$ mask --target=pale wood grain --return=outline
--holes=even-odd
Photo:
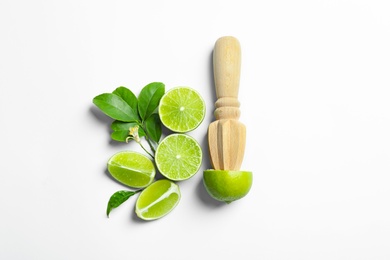
[[[215,105],[216,109],[214,113],[216,120],[210,124],[208,131],[208,138],[211,163],[214,169],[221,170],[240,170],[244,155],[246,138],[246,129],[244,125],[238,121],[240,114],[240,103],[238,99],[241,59],[241,50],[239,42],[236,38],[230,36],[226,36],[218,39],[215,44],[213,56],[214,76],[217,99]]]

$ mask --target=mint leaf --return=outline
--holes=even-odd
[[[165,86],[163,83],[159,82],[154,82],[145,86],[141,91],[138,97],[138,111],[140,116],[142,120],[146,120],[154,111],[158,106],[161,98],[164,95],[165,91]]]
[[[132,192],[134,191],[128,191],[122,190],[114,193],[110,198],[108,203],[106,213],[108,218],[110,213],[113,208],[117,208],[119,206],[124,202],[130,197],[137,193],[139,191]]]
[[[156,113],[153,114],[145,120],[145,127],[149,137],[155,142],[158,143],[160,140],[162,133],[162,127],[159,115]]]
[[[138,116],[134,112],[132,108],[119,96],[111,93],[104,93],[97,96],[93,99],[93,103],[104,113],[108,116],[116,120],[127,122],[133,122],[137,120]]]
[[[138,116],[138,102],[137,98],[132,91],[125,87],[121,86],[117,88],[112,92],[112,93],[117,95],[121,97],[132,109],[134,113],[134,114]]]
[[[115,121],[111,124],[111,128],[113,131],[111,135],[111,138],[116,141],[123,142],[125,142],[129,134],[129,129],[139,124],[135,122],[129,122]],[[145,134],[144,130],[140,127],[138,130],[138,134],[140,138],[141,137],[145,136]]]

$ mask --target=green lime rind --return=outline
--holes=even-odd
[[[188,135],[178,133],[180,134],[172,134],[164,138],[157,148],[155,155],[155,160],[157,168],[162,175],[171,180],[178,181],[189,179],[197,173],[202,163],[202,150],[198,142],[192,137]]]
[[[114,179],[121,183],[133,188],[142,188],[146,187],[153,182],[156,172],[153,162],[149,158],[142,154],[137,152],[129,151],[122,151],[113,155],[108,161],[107,166],[109,172]]]
[[[205,170],[203,174],[203,182],[205,187],[207,191],[214,199],[228,203],[235,201],[242,198],[248,194],[252,186],[253,176],[252,172],[248,171],[240,171],[218,170]]]
[[[158,219],[166,215],[172,211],[178,204],[181,198],[180,190],[178,185],[173,182],[169,180],[163,179],[164,180],[159,180],[153,183],[143,190],[137,200],[135,209],[136,215],[140,218],[144,220],[153,220]]]
[[[173,131],[179,133],[183,133],[191,131],[198,127],[202,122],[205,116],[206,108],[205,102],[199,93],[195,90],[191,88],[187,87],[175,87],[164,94],[160,101],[159,108],[159,115],[162,122],[164,126]]]

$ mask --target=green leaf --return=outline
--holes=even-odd
[[[163,83],[159,82],[154,82],[145,86],[141,91],[138,97],[138,111],[140,116],[142,120],[146,120],[155,110],[158,106],[161,98],[164,95],[165,91],[165,86]]]
[[[122,98],[117,95],[110,93],[104,93],[97,96],[93,99],[93,103],[104,113],[108,116],[116,120],[127,122],[131,122],[136,121],[138,117],[133,110]]]
[[[111,124],[111,128],[113,131],[111,135],[111,138],[116,141],[123,142],[125,142],[127,137],[128,137],[129,131],[130,128],[135,126],[139,124],[135,122],[129,122],[115,121]],[[138,130],[139,137],[142,137],[146,135],[142,128],[140,127]]]
[[[153,114],[145,120],[145,125],[146,131],[151,139],[155,142],[158,143],[160,140],[162,133],[162,126],[160,118],[158,114],[156,113]]]
[[[110,213],[113,208],[117,208],[119,206],[124,202],[130,197],[137,193],[137,191],[128,191],[122,190],[114,193],[110,198],[108,203],[106,213],[108,218]]]
[[[137,98],[132,91],[125,87],[121,86],[117,88],[112,92],[112,93],[117,95],[121,97],[132,109],[137,116],[138,116],[138,102]]]

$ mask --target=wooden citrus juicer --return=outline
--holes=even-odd
[[[230,203],[245,196],[250,190],[252,183],[252,172],[244,171],[240,170],[244,155],[246,139],[246,129],[245,125],[238,121],[240,114],[240,103],[238,99],[241,59],[241,50],[239,41],[235,38],[230,36],[226,36],[218,39],[214,45],[213,60],[214,76],[217,100],[215,104],[216,109],[214,113],[216,120],[209,125],[208,132],[208,139],[210,159],[213,170],[204,170],[203,181],[206,189],[213,198]]]

